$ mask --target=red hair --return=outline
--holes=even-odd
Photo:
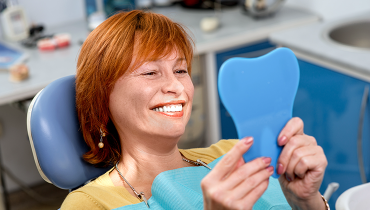
[[[82,46],[77,65],[76,84],[76,107],[81,129],[84,139],[90,150],[83,155],[84,160],[97,166],[106,166],[116,162],[120,159],[121,155],[120,139],[111,119],[108,102],[110,94],[113,89],[115,83],[125,72],[134,70],[140,66],[144,61],[151,60],[156,60],[165,57],[175,50],[186,58],[189,74],[191,71],[191,63],[193,55],[193,47],[194,43],[189,35],[181,25],[172,21],[168,18],[162,15],[138,10],[127,12],[123,12],[113,15],[91,32]],[[103,139],[104,147],[100,149],[98,145],[100,138],[100,129],[107,134]],[[133,62],[134,43],[135,47],[136,58]],[[133,61],[132,67],[128,68]]]

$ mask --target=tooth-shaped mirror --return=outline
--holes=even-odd
[[[278,178],[279,176],[276,172],[277,161],[282,149],[277,143],[277,139],[280,132],[285,125],[292,117],[292,109],[299,82],[299,68],[297,60],[294,54],[290,49],[284,48],[279,48],[263,56],[256,58],[232,58],[228,60],[221,66],[218,79],[219,94],[222,102],[234,121],[238,134],[239,139],[249,136],[254,137],[254,142],[251,148],[243,156],[244,160],[247,162],[258,157],[272,157],[271,165],[275,167],[273,177]]]

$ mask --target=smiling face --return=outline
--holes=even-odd
[[[109,98],[109,107],[113,121],[121,138],[129,138],[133,136],[143,139],[148,138],[172,138],[179,139],[185,130],[185,127],[191,115],[192,103],[194,88],[189,74],[187,70],[187,64],[184,58],[174,50],[167,56],[154,61],[147,61],[133,72],[127,71],[115,84]]]

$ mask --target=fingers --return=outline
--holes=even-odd
[[[229,190],[234,188],[246,180],[247,180],[253,175],[262,171],[266,172],[266,168],[270,165],[271,161],[271,158],[258,158],[247,163],[240,167],[228,176],[224,181],[221,186],[222,189]],[[254,188],[254,179],[252,179],[252,188]]]
[[[237,169],[245,164],[245,162],[243,158],[244,157],[241,157],[234,168],[232,172],[229,173],[229,175],[233,173],[235,173],[233,172],[237,170]],[[228,177],[227,176],[225,177],[224,178],[224,179]]]
[[[233,169],[238,165],[238,164],[243,154],[248,151],[248,150],[251,146],[253,142],[253,138],[251,137],[246,137],[238,142],[219,162],[210,173],[209,175],[211,179],[217,180],[221,180],[234,170]]]
[[[327,162],[324,152],[321,147],[317,145],[316,139],[303,133],[304,127],[302,120],[298,118],[291,118],[280,133],[278,139],[278,145],[284,146],[278,160],[277,173],[286,175],[279,177],[280,184],[287,198],[292,197],[299,198],[303,200],[317,193],[322,181],[327,163]]]
[[[314,156],[316,153],[316,146],[308,146],[306,147],[302,147],[295,150],[294,151],[288,165],[287,164],[286,171],[286,175],[288,180],[292,181],[296,175],[301,178],[303,178],[305,174],[308,169],[307,161],[307,157],[310,156]],[[297,168],[299,168],[298,173],[295,172],[297,172]],[[307,170],[304,170],[305,167]]]
[[[315,171],[319,172],[323,172],[325,169],[327,165],[327,161],[323,151],[321,147],[320,146],[316,146],[316,147],[311,150],[313,150],[315,154],[312,155],[302,156],[299,160],[293,172],[295,174],[300,178],[302,178],[306,175],[309,170],[315,172]]]
[[[201,182],[201,186],[203,193],[205,209],[212,209],[222,208],[233,209],[252,209],[253,205],[261,196],[267,188],[269,176],[271,176],[274,170],[272,166],[269,167],[272,158],[258,158],[245,164],[242,155],[251,147],[253,140],[251,137],[244,139],[237,143]]]
[[[246,164],[241,167],[226,179],[219,185],[215,183],[206,190],[203,185],[203,191],[207,192],[205,195],[206,200],[210,200],[212,201],[207,203],[212,203],[220,205],[229,209],[252,209],[254,204],[261,196],[266,189],[267,189],[269,176],[273,175],[273,170],[274,170],[272,166],[266,168],[267,163],[262,158],[258,158]],[[235,186],[236,185],[231,182],[241,174],[243,178],[239,184]],[[251,167],[257,169],[258,167],[257,172],[249,172],[252,173],[249,177],[245,171]],[[244,167],[244,166],[248,165],[249,163],[249,167]]]
[[[279,157],[278,162],[278,167],[277,172],[278,174],[282,174],[286,172],[287,166],[289,165],[293,155],[295,151],[296,150],[303,147],[312,146],[317,146],[316,140],[312,137],[307,135],[298,135],[291,137],[287,143],[284,147]]]
[[[234,189],[230,194],[233,198],[238,200],[243,198],[247,196],[251,196],[252,195],[248,195],[253,191],[254,192],[256,188],[262,184],[263,182],[268,181],[269,177],[273,174],[274,168],[271,166],[268,167],[263,169],[252,175],[247,178]],[[254,197],[252,196],[252,200],[254,200]]]
[[[257,186],[254,190],[249,193],[246,197],[250,197],[247,199],[243,199],[236,201],[234,205],[236,207],[230,209],[252,209],[253,206],[266,190],[268,186],[270,180],[266,179]],[[248,206],[251,206],[248,208],[244,208]]]
[[[313,192],[317,191],[321,184],[324,174],[325,169],[327,165],[327,161],[321,147],[317,146],[314,150],[316,150],[316,155],[310,155],[301,157],[296,165],[293,169],[293,176],[286,173],[286,176],[282,176],[278,179],[282,184],[282,186],[286,186],[290,182],[295,181],[294,174],[301,180],[306,180],[303,185],[308,189],[312,188],[308,192]],[[294,190],[300,191],[305,190],[301,188]],[[303,197],[307,197],[307,193],[303,193]],[[312,189],[313,186],[313,191]]]
[[[304,125],[303,122],[300,118],[296,117],[293,118],[289,120],[281,131],[278,137],[278,143],[280,146],[284,146],[289,140],[292,136],[299,134],[301,135],[305,134],[303,132]]]

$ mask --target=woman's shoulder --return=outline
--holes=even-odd
[[[78,209],[89,209],[93,210],[102,209],[106,209],[101,204],[88,194],[85,193],[80,191],[74,191],[68,194],[68,195],[62,204],[61,209],[61,210]]]
[[[68,194],[68,195],[62,204],[61,210],[78,209],[89,209],[93,210],[102,209],[112,209],[127,205],[138,203],[139,201],[135,198],[123,187],[114,186],[110,179],[109,174],[110,170],[101,176],[82,187],[75,190]]]
[[[180,151],[185,157],[189,159],[194,160],[200,159],[208,164],[214,160],[220,157],[228,152],[239,140],[237,139],[232,139],[228,140],[221,140],[217,143],[213,144],[209,147],[205,148],[199,148],[189,149],[183,150],[185,149],[180,149]]]

